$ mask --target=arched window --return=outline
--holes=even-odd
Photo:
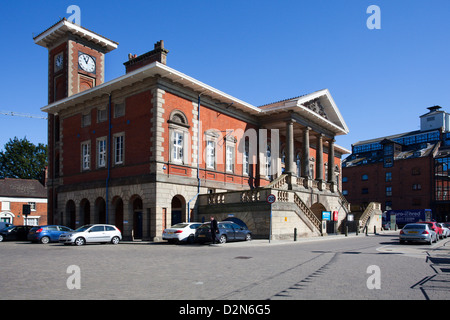
[[[187,118],[183,112],[179,110],[174,110],[170,115],[168,122],[169,124],[170,153],[169,160],[171,162],[182,164],[186,164],[188,161],[189,130],[189,126]]]

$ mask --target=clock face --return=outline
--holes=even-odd
[[[55,71],[61,70],[63,66],[63,54],[61,53],[62,54],[58,54],[55,59]]]
[[[87,72],[93,73],[94,72],[96,67],[94,58],[86,54],[83,53],[79,55],[78,63],[79,61],[79,67],[83,70]]]

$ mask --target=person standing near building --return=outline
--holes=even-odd
[[[210,221],[211,219],[211,223],[210,227],[211,231],[212,244],[216,244],[216,235],[218,232],[218,226],[217,222],[213,216],[211,216]]]

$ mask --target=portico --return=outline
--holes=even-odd
[[[265,129],[278,129],[280,136],[285,136],[284,151],[284,156],[281,165],[281,169],[277,173],[277,177],[283,173],[291,177],[301,177],[306,184],[315,179],[319,183],[329,183],[333,185],[337,183],[336,174],[335,156],[336,152],[335,136],[349,133],[348,129],[339,112],[328,90],[322,90],[312,94],[277,102],[259,107],[265,111],[265,116],[260,120]]]

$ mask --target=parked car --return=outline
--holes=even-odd
[[[228,241],[237,241],[241,240],[245,241],[249,241],[253,238],[251,232],[248,228],[239,225],[233,222],[227,221],[222,222],[218,222],[218,227],[219,233],[215,235],[219,243],[225,243]],[[198,227],[195,234],[195,241],[200,243],[211,242],[212,240],[211,235],[210,222],[207,222]]]
[[[443,238],[443,231],[442,229],[436,222],[432,221],[428,221],[424,222],[420,222],[423,224],[428,224],[431,228],[432,230],[436,232],[438,240],[442,238]]]
[[[0,231],[4,229],[13,225],[13,224],[7,222],[1,221],[0,222]]]
[[[430,224],[424,223],[412,223],[410,224],[406,224],[400,231],[399,235],[399,239],[400,243],[405,243],[405,241],[420,242],[425,242],[431,245],[433,242],[437,242],[438,236],[436,232],[432,228]]]
[[[34,227],[32,226],[28,226],[21,225],[17,226],[10,226],[0,231],[0,242],[3,241],[7,240],[26,241],[27,237],[29,230]]]
[[[73,232],[73,230],[67,227],[58,225],[48,225],[46,226],[38,226],[34,227],[30,230],[28,234],[27,239],[33,242],[38,242],[46,244],[50,242],[58,242],[61,234],[68,232]]]
[[[442,223],[438,223],[438,225],[442,228],[443,232],[443,238],[446,238],[450,236],[450,230],[448,226],[445,225],[447,224]]]
[[[195,232],[198,227],[203,224],[199,222],[191,222],[189,223],[179,223],[172,226],[168,228],[163,231],[163,240],[167,240],[172,243],[179,242],[187,242],[191,243],[194,242],[195,236]]]
[[[59,238],[59,242],[67,245],[74,244],[78,246],[81,246],[87,243],[107,243],[118,244],[122,240],[122,236],[121,232],[117,227],[113,225],[103,224],[89,224],[78,228],[72,232],[62,233]]]

